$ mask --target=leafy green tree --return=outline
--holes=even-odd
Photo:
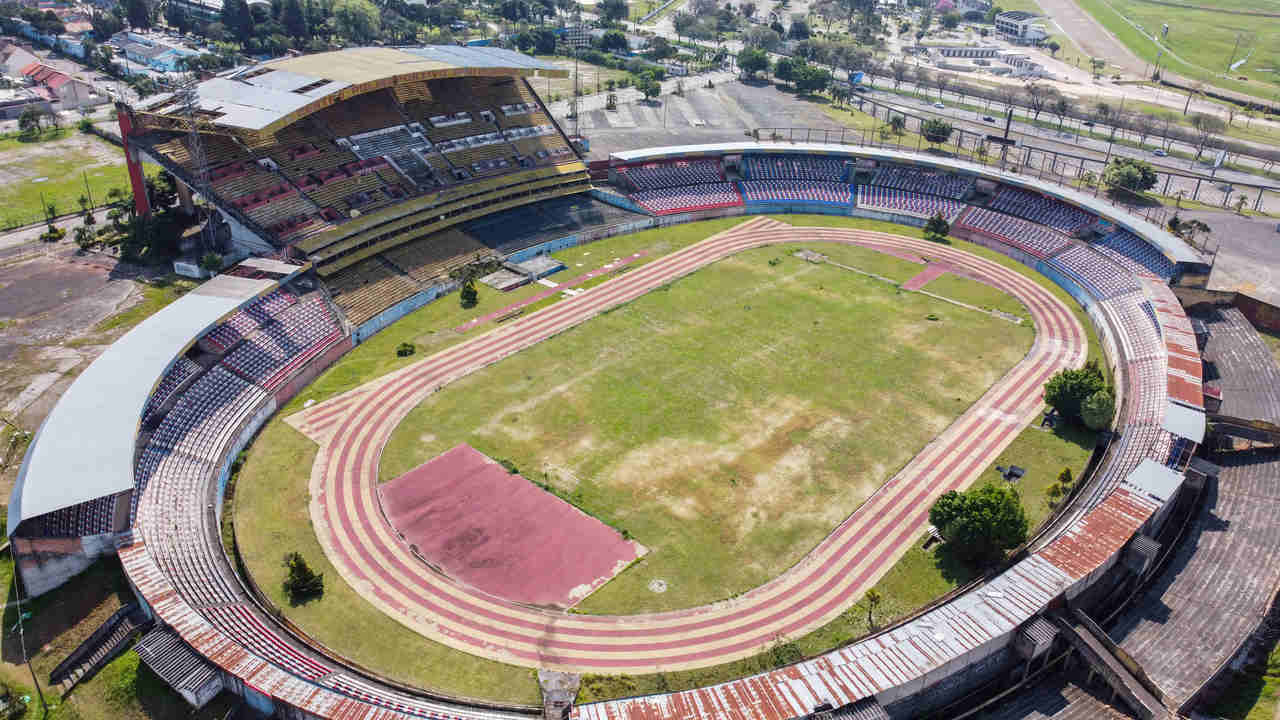
[[[219,254],[212,252],[208,252],[201,257],[199,261],[199,267],[207,272],[215,274],[221,270],[223,265],[223,257]]]
[[[614,23],[626,19],[629,14],[629,9],[626,0],[604,0],[596,5],[596,11],[599,16],[607,22]]]
[[[333,16],[338,34],[352,42],[364,44],[372,42],[378,38],[381,28],[380,14],[376,6],[368,0],[336,0],[333,6]]]
[[[18,123],[20,134],[25,137],[32,137],[38,134],[40,130],[41,120],[43,115],[35,106],[28,105],[19,116]]]
[[[737,54],[737,63],[742,73],[748,78],[754,78],[758,72],[769,72],[770,62],[767,52],[761,48],[746,47]]]
[[[939,497],[929,512],[929,521],[940,530],[950,547],[955,548],[959,555],[978,566],[990,565],[1002,559],[1006,551],[1019,545],[1027,536],[1028,522],[1018,494],[1012,486],[1004,484],[984,484],[961,493],[953,490]]]
[[[297,552],[292,552],[285,555],[283,564],[287,570],[287,574],[283,584],[283,588],[291,603],[297,605],[322,595],[324,591],[323,574],[315,573],[308,565],[303,557]]]
[[[305,38],[309,36],[308,28],[304,11],[300,0],[286,0],[281,13],[281,21],[287,34],[291,37],[297,39]]]
[[[167,2],[164,15],[166,24],[184,34],[190,31],[191,27],[191,20],[183,4],[174,2]]]
[[[81,251],[88,251],[96,243],[96,237],[92,229],[84,225],[82,225],[74,229],[74,241]]]
[[[944,28],[948,30],[953,30],[957,28],[961,20],[961,17],[958,13],[950,12],[943,15],[941,23]]]
[[[900,137],[905,134],[906,122],[905,116],[901,115],[893,115],[889,121],[889,126],[895,136]]]
[[[646,71],[636,82],[636,88],[643,94],[645,99],[650,100],[661,93],[661,87],[659,82],[651,72]]]
[[[244,43],[252,36],[253,28],[253,20],[246,0],[225,0],[221,9],[220,20],[226,31],[239,42]]]
[[[793,69],[794,81],[798,91],[802,93],[809,94],[820,92],[824,90],[831,84],[831,73],[825,69],[812,65],[803,64]]]
[[[1087,427],[1094,430],[1103,430],[1109,426],[1114,416],[1115,410],[1115,399],[1110,389],[1104,389],[1096,392],[1086,398],[1081,407],[1081,418]]]
[[[150,10],[145,0],[122,0],[120,4],[125,13],[125,18],[131,27],[137,29],[145,29],[151,27],[151,19]],[[98,38],[104,40],[107,38]]]
[[[774,76],[785,83],[789,83],[795,78],[794,70],[795,66],[798,61],[787,57],[782,57],[774,64]]]
[[[626,53],[629,49],[629,43],[624,33],[618,30],[609,30],[602,35],[600,41],[600,49],[606,52],[621,52]]]
[[[923,230],[925,239],[933,242],[949,244],[948,236],[951,227],[939,211],[928,220]]]
[[[1110,163],[1102,174],[1102,182],[1109,188],[1113,190],[1124,190],[1136,193],[1140,193],[1154,188],[1158,180],[1157,173],[1151,164],[1142,159],[1130,157],[1115,157]]]
[[[1073,419],[1082,419],[1081,415],[1083,403],[1096,393],[1106,390],[1106,382],[1096,363],[1092,361],[1081,369],[1065,369],[1052,376],[1046,384],[1044,394],[1046,403],[1057,410],[1063,417]]]
[[[945,143],[953,133],[954,129],[951,123],[939,118],[932,118],[923,121],[921,125],[921,133],[925,140],[934,145]]]
[[[474,279],[468,278],[463,284],[460,293],[460,303],[462,307],[468,309],[474,307],[478,302],[478,292],[476,288]]]

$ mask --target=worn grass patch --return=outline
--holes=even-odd
[[[528,476],[552,486],[589,514],[629,533],[651,550],[647,556],[578,606],[582,612],[615,614],[660,611],[694,606],[737,595],[776,576],[797,561],[1026,353],[1034,331],[828,265],[816,265],[785,255],[787,248],[771,247],[736,254],[444,388],[410,413],[393,434],[382,457],[381,479],[389,480],[463,441],[493,457],[511,459]],[[645,588],[659,578],[668,591],[656,595]]]
[[[81,134],[65,134],[55,139],[34,143],[21,142],[15,139],[0,141],[0,226],[7,227],[42,221],[44,203],[55,203],[59,215],[79,211],[77,199],[82,195],[91,197],[95,205],[104,204],[108,190],[118,187],[128,192],[128,181],[123,152],[117,147],[97,137]]]

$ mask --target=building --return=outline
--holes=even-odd
[[[3,66],[3,74],[14,78],[21,77],[23,68],[40,61],[40,58],[28,49],[13,43],[9,43],[0,49],[0,62]]]
[[[1000,48],[992,46],[966,46],[960,47],[950,46],[928,47],[930,53],[945,58],[996,58],[1000,52]]]
[[[179,44],[175,38],[156,34],[145,34],[129,31],[122,31],[111,38],[110,44],[123,54],[128,62],[160,72],[180,72],[182,58],[198,55],[197,51]]]
[[[984,16],[992,9],[992,3],[987,0],[955,0],[954,7],[954,11],[966,17],[980,16]]]
[[[44,64],[36,62],[22,68],[21,75],[31,82],[37,93],[44,94],[56,110],[70,110],[101,105],[109,99],[90,84],[72,77],[66,73]]]
[[[998,14],[995,19],[995,27],[999,34],[1012,42],[1020,44],[1038,44],[1047,39],[1048,33],[1041,21],[1043,16],[1023,11],[1009,11]]]

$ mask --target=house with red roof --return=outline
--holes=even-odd
[[[90,107],[106,103],[109,99],[90,84],[77,79],[62,71],[41,62],[33,62],[22,68],[21,74],[29,80],[37,92],[43,89],[54,106],[54,110],[71,110],[86,107]]]

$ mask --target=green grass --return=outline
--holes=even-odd
[[[1210,708],[1206,708],[1210,716],[1231,720],[1273,720],[1280,705],[1280,645],[1274,644],[1264,664],[1251,667],[1235,674],[1233,680]]]
[[[325,644],[374,669],[402,681],[446,692],[513,702],[536,703],[538,696],[533,675],[526,669],[483,660],[431,642],[411,633],[358,596],[340,577],[322,552],[309,521],[307,484],[316,446],[280,420],[309,400],[325,399],[487,329],[483,327],[461,336],[449,329],[519,298],[480,287],[480,306],[464,312],[452,296],[422,308],[355,349],[304,391],[268,425],[253,446],[236,491],[236,531],[250,574],[290,619]],[[911,293],[898,294],[885,283],[828,267],[813,266],[788,256],[790,249],[768,248],[721,263],[559,337],[569,348],[597,324],[620,323],[643,310],[665,340],[672,334],[695,338],[713,338],[689,324],[711,311],[719,318],[745,318],[750,332],[760,333],[759,323],[801,326],[785,330],[804,340],[790,345],[829,352],[833,348],[805,326],[817,319],[820,327],[845,329],[855,315],[843,303],[835,289],[858,288],[859,296],[904,303],[934,302],[948,322],[963,315],[984,316]],[[736,663],[691,672],[621,678],[587,677],[580,701],[685,687],[725,680],[831,649],[863,635],[868,630],[865,600],[820,630]],[[890,622],[969,580],[972,574],[942,553],[925,551],[917,544],[876,585],[884,600],[874,615],[877,625]],[[566,278],[639,250],[651,250],[644,263],[743,221],[738,218],[671,227],[602,241],[556,254],[568,267]],[[1029,468],[1026,488],[1070,463],[1077,474],[1087,453],[1069,441],[1054,449],[1052,435],[1027,429],[1001,458]],[[326,579],[325,598],[299,607],[288,607],[280,588],[280,557],[285,550],[299,550]],[[805,313],[788,317],[748,318],[740,294],[745,277],[775,283],[778,291],[806,301]],[[816,243],[812,246],[839,262],[903,281],[920,271],[921,266],[859,248]],[[527,431],[563,411],[565,418],[591,409],[566,400],[573,391],[567,389],[552,402],[547,398],[519,411],[519,423],[493,423],[494,429],[506,433]],[[921,230],[884,222],[824,216],[776,216],[778,220],[802,226],[854,227],[920,238]],[[1036,280],[1073,308],[1089,334],[1093,355],[1098,347],[1084,312],[1048,280],[996,252],[955,240],[955,246],[991,259]],[[695,498],[731,497],[752,487],[745,481],[735,488],[720,474],[709,473],[679,491]],[[611,488],[600,476],[563,493],[584,505],[617,502],[627,488]],[[563,380],[576,360],[572,351],[563,351],[533,380],[517,376],[488,384],[510,383],[527,393],[536,383],[555,384],[548,376],[554,369]],[[422,437],[403,437],[401,465],[407,468],[434,452]],[[711,281],[726,298],[710,307],[690,302],[685,287]],[[642,543],[659,546],[665,538],[652,539],[639,521],[603,513],[603,519],[627,528]],[[979,305],[989,288],[967,280],[945,289]],[[469,386],[469,393],[450,393],[457,385],[428,400],[423,407],[465,394],[467,402],[478,405],[489,389]],[[598,386],[619,360],[605,355],[604,369],[576,384],[596,383],[600,403],[612,397]],[[781,398],[792,393],[787,382],[769,377],[762,392]],[[395,358],[394,347],[404,341],[418,343],[418,354],[408,359]],[[804,427],[776,434],[789,445],[806,440]],[[617,399],[632,411],[658,413],[631,396]],[[802,479],[800,487],[788,489],[809,509],[818,501],[800,489],[809,482]],[[676,417],[671,431],[697,435],[692,422]],[[986,317],[986,324],[1005,333],[1019,330],[1006,322]],[[789,373],[797,360],[781,352],[776,367]],[[533,476],[540,464],[506,452]],[[800,547],[795,538],[778,535],[767,541]],[[523,353],[488,370],[518,365]],[[479,437],[479,431],[460,420],[453,425]],[[703,352],[702,344],[690,341],[676,347]],[[663,387],[654,396],[665,401],[676,391]],[[1037,503],[1036,492],[1024,490],[1024,503]],[[828,521],[821,530],[807,529],[818,538],[835,524]],[[603,426],[617,421],[606,405]],[[602,604],[607,595],[616,581],[597,593]],[[643,575],[644,563],[622,575]],[[885,477],[895,468],[881,456]],[[642,599],[646,582],[632,581]],[[250,513],[256,507],[272,507],[272,513]],[[708,409],[693,408],[705,418]],[[429,442],[447,445],[439,436]],[[429,432],[441,436],[434,424]]]
[[[1029,325],[1032,320],[1030,313],[1020,301],[989,285],[958,275],[947,273],[931,281],[921,289],[923,290],[988,310],[993,310],[1021,318]]]
[[[11,138],[0,141],[0,177],[5,178],[0,188],[0,226],[7,227],[42,221],[44,217],[42,201],[55,203],[59,215],[79,211],[78,198],[87,194],[99,205],[105,202],[108,190],[112,188],[128,189],[129,184],[123,154],[118,148],[94,136],[77,134],[65,134],[59,137],[36,143],[30,143]]]
[[[1263,341],[1270,349],[1277,364],[1280,365],[1280,333],[1273,332],[1259,329],[1259,334]]]
[[[1275,19],[1198,9],[1176,7],[1137,0],[1077,0],[1077,4],[1096,19],[1144,62],[1154,62],[1159,52],[1157,45],[1123,19],[1122,15],[1143,27],[1148,34],[1159,35],[1162,22],[1170,25],[1169,38],[1163,41],[1172,51],[1188,62],[1183,62],[1166,52],[1161,66],[1195,80],[1273,101],[1280,78],[1274,73],[1262,73],[1259,69],[1280,67],[1280,23]],[[1238,34],[1244,34],[1246,39],[1234,58],[1241,59],[1250,48],[1247,38],[1253,38],[1252,46],[1257,48],[1250,60],[1228,78],[1219,77],[1225,70]],[[1222,0],[1205,5],[1227,6]],[[1241,75],[1249,77],[1247,82],[1234,79]]]
[[[138,303],[122,312],[102,320],[94,328],[94,333],[104,333],[125,331],[132,328],[191,290],[198,284],[194,281],[173,275],[158,281],[140,283],[143,299]]]

